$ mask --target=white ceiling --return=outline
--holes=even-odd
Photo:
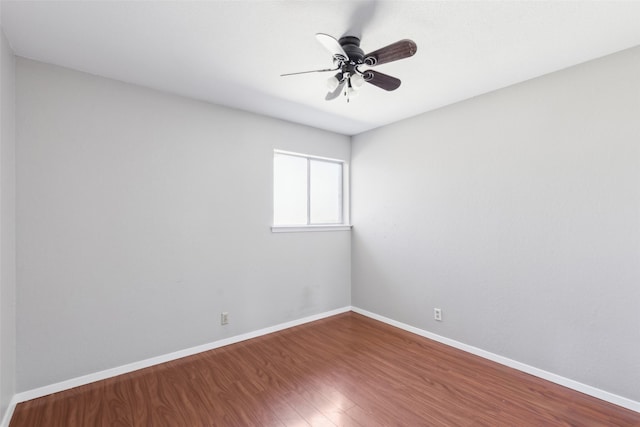
[[[351,135],[640,44],[640,2],[532,1],[476,1],[472,2],[432,1],[146,1],[2,1],[2,24],[9,42],[17,55],[215,103]],[[343,97],[329,102],[325,101],[327,73],[280,77],[281,73],[331,67],[331,56],[313,37],[318,31],[338,37],[347,34],[361,36],[365,53],[407,37],[419,45],[416,56],[377,67],[378,71],[401,78],[402,86],[392,93],[367,84],[348,105]]]

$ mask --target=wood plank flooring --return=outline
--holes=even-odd
[[[409,333],[354,313],[347,313],[272,334],[19,404],[9,427],[59,426],[64,427],[138,426],[152,427],[241,426],[621,426],[640,426],[640,414]]]

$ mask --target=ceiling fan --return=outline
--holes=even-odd
[[[344,36],[338,40],[328,34],[317,33],[315,38],[332,54],[334,67],[325,69],[282,74],[281,76],[286,76],[317,72],[327,72],[336,71],[338,72],[327,81],[329,91],[324,100],[336,99],[343,92],[349,102],[349,97],[358,95],[358,90],[365,82],[389,91],[397,89],[401,83],[399,79],[364,67],[372,67],[412,56],[417,52],[417,46],[414,41],[407,39],[401,40],[367,54],[360,47],[360,38],[353,36]]]

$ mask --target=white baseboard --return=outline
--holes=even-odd
[[[23,402],[97,381],[113,377],[181,358],[243,341],[311,322],[342,313],[350,311],[352,307],[348,306],[280,324],[228,338],[159,356],[117,367],[78,377],[38,388],[15,394],[5,414],[0,427],[8,427],[11,416],[17,404]]]
[[[640,402],[635,401],[564,377],[487,351],[482,349],[459,342],[382,316],[356,307],[352,307],[352,311],[382,322],[430,339],[481,357],[518,370],[566,387],[628,409],[640,413]]]
[[[0,423],[0,427],[9,427],[10,422],[14,411],[17,404],[16,396],[14,395],[11,400],[3,417]]]

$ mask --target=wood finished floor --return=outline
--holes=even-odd
[[[19,404],[9,427],[58,426],[62,427],[139,426],[151,427],[242,426],[611,426],[640,426],[640,414],[409,333],[354,313],[347,313],[272,334]]]

